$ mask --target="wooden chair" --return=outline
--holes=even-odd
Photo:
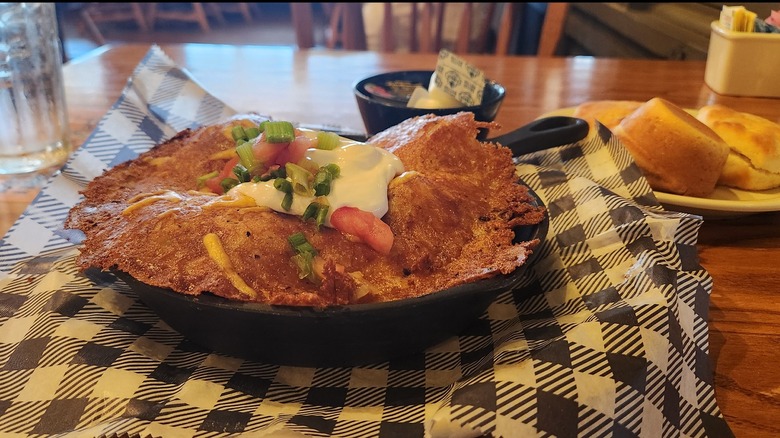
[[[503,55],[509,54],[511,40],[515,30],[516,3],[485,3],[486,11],[480,22],[475,24],[474,3],[461,3],[462,7],[454,47],[455,53],[493,53]],[[442,48],[444,17],[448,3],[411,3],[408,38],[410,51],[436,53]],[[329,37],[327,44],[329,48],[341,47],[348,50],[365,50],[365,31],[360,3],[335,3],[331,9]],[[569,3],[548,3],[542,27],[537,55],[544,57],[554,56],[556,48],[561,38]],[[382,3],[383,11],[379,51],[392,52],[397,50],[396,39],[397,28],[392,3]],[[494,48],[489,47],[491,27],[497,13],[501,13]]]
[[[208,20],[210,16],[215,18],[219,24],[224,24],[224,18],[221,12],[215,3],[148,3],[149,7],[148,16],[149,27],[153,30],[155,23],[159,20],[165,20],[196,23],[203,32],[210,32],[211,28]]]
[[[142,31],[150,30],[141,3],[86,3],[81,10],[81,17],[88,31],[97,44],[102,45],[107,44],[99,26],[105,23],[115,23],[132,22]]]

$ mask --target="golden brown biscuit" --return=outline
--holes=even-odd
[[[671,193],[689,196],[706,197],[713,191],[722,171],[729,152],[729,146],[712,130],[683,109],[664,99],[654,98],[642,105],[617,126],[614,132],[632,155],[653,189]]]
[[[769,120],[752,114],[741,112],[719,104],[701,107],[696,118],[708,126],[722,138],[731,148],[729,156],[718,183],[722,185],[748,190],[762,190],[780,187],[780,125]]]

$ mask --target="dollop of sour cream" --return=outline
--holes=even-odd
[[[404,172],[404,166],[398,157],[383,149],[369,144],[341,138],[339,146],[331,150],[309,148],[304,155],[320,167],[330,164],[336,164],[340,170],[340,175],[332,181],[330,193],[326,197],[329,204],[328,213],[324,225],[332,227],[330,220],[332,213],[341,207],[350,206],[371,213],[379,219],[388,212],[388,186],[392,179]],[[226,195],[233,197],[243,195],[253,198],[258,206],[265,206],[281,213],[301,216],[315,197],[294,194],[290,210],[284,210],[281,205],[285,193],[273,187],[273,180],[262,182],[249,182],[236,185]],[[318,132],[301,129],[302,134],[315,139]]]

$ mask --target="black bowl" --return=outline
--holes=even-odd
[[[216,352],[243,358],[278,364],[315,367],[350,366],[380,362],[421,351],[463,331],[483,313],[498,294],[515,288],[537,256],[535,251],[524,265],[507,275],[502,275],[428,294],[420,297],[380,303],[351,305],[319,309],[310,307],[280,306],[232,301],[209,294],[194,297],[146,284],[121,271],[114,271],[117,277],[126,282],[142,301],[170,326],[193,342]],[[517,242],[538,239],[544,242],[549,224],[547,217],[542,223],[515,229]],[[532,192],[537,205],[542,205],[538,197]]]
[[[505,87],[493,81],[486,80],[481,105],[438,109],[409,108],[405,105],[414,87],[420,86],[427,90],[433,70],[421,70],[419,71],[401,71],[385,73],[365,78],[355,83],[353,89],[362,118],[368,135],[372,136],[407,119],[428,114],[434,114],[440,116],[454,114],[458,112],[465,111],[474,113],[476,120],[490,122],[494,120],[506,94]],[[483,139],[487,136],[487,130],[480,130],[478,138]]]

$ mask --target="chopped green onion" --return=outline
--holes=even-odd
[[[272,168],[270,172],[270,176],[277,178],[286,178],[286,171],[285,167],[279,166],[277,164],[276,168]]]
[[[319,169],[314,177],[313,186],[315,192],[315,196],[325,196],[329,194],[331,189],[332,181],[340,175],[340,169],[338,165],[332,163],[325,166],[319,168]]]
[[[293,187],[292,183],[284,178],[275,178],[273,184],[274,188],[285,193],[285,194],[281,203],[281,207],[286,211],[289,211],[291,208],[293,200]]]
[[[323,167],[327,172],[331,174],[333,180],[340,176],[340,167],[334,163],[330,163]]]
[[[307,207],[302,215],[302,220],[305,222],[310,219],[314,219],[318,229],[322,225],[324,224],[329,208],[329,204],[327,198],[323,196],[321,196],[314,199]]]
[[[319,229],[319,227],[325,223],[327,216],[328,211],[329,209],[329,205],[320,205],[320,207],[318,210],[315,220],[317,228]]]
[[[241,141],[236,148],[237,155],[239,156],[239,163],[243,166],[249,171],[252,172],[257,165],[261,164],[259,160],[254,156],[253,147],[253,143],[248,141]]]
[[[292,142],[295,138],[295,133],[293,125],[289,122],[283,121],[269,121],[265,123],[265,140],[269,143],[287,143]]]
[[[285,170],[286,174],[291,180],[293,187],[293,192],[298,195],[309,196],[313,196],[313,191],[310,184],[313,179],[313,175],[308,171],[302,167],[293,163],[289,162],[285,164]]]
[[[234,187],[239,184],[239,181],[235,179],[231,178],[224,178],[220,183],[221,188],[222,188],[225,193],[227,192]]]
[[[308,242],[305,236],[302,232],[299,232],[288,236],[288,241],[293,249],[297,251],[297,247],[303,244]]]
[[[201,176],[197,178],[196,185],[197,183],[197,188],[202,188],[206,181],[219,175],[219,171],[214,171],[209,173],[208,173]]]
[[[294,255],[291,259],[298,269],[298,275],[299,279],[307,278],[311,281],[316,281],[316,278],[314,277],[313,264],[313,253],[305,252]]]
[[[316,249],[309,243],[305,236],[302,232],[298,232],[288,237],[288,241],[292,248],[297,253],[305,253],[307,252],[316,255],[317,253]]]
[[[308,278],[311,282],[316,282],[317,279],[313,270],[313,258],[317,255],[317,251],[308,241],[303,233],[299,232],[292,235],[288,236],[288,241],[292,248],[297,253],[290,259],[298,267],[298,274],[300,279]]]
[[[246,135],[249,140],[253,139],[259,136],[261,132],[259,128],[257,127],[249,127],[251,128],[247,128],[244,130]]]
[[[239,183],[248,182],[252,178],[249,172],[242,164],[238,164],[233,167],[232,171],[236,176]]]
[[[332,179],[332,175],[328,171],[323,168],[321,168],[316,174],[314,178],[313,185],[315,196],[327,196],[330,192]]]
[[[293,193],[291,192],[286,192],[281,203],[281,207],[286,211],[289,211],[291,208],[293,200]]]
[[[283,178],[276,178],[273,183],[275,189],[276,189],[285,193],[291,193],[293,192],[293,188],[291,183],[287,180]]]
[[[317,141],[318,139],[317,148],[320,149],[327,150],[331,150],[337,148],[340,144],[340,138],[337,134],[333,132],[319,131],[317,134]]]
[[[231,132],[232,136],[232,137],[236,142],[241,141],[246,141],[248,138],[246,133],[243,127],[239,125],[233,127]]]
[[[302,220],[305,221],[312,218],[316,218],[317,213],[319,209],[319,205],[315,202],[311,202],[306,208],[302,216]]]

